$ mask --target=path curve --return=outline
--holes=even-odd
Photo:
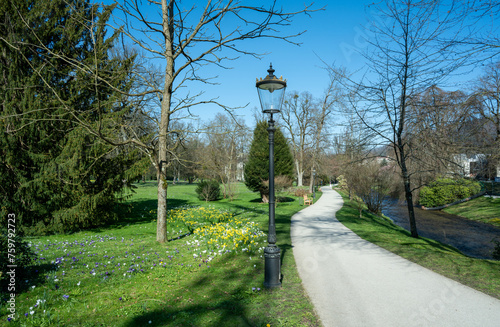
[[[413,263],[360,238],[337,220],[334,215],[343,206],[343,201],[339,194],[328,187],[324,187],[322,196],[315,204],[299,212],[292,217],[291,233],[294,257],[304,286],[322,322],[325,327],[334,326],[346,327],[355,326],[432,326],[447,327],[468,326],[495,327],[500,326],[500,301]]]

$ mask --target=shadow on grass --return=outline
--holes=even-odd
[[[277,204],[282,203],[294,202],[296,199],[288,196],[277,196],[276,198],[276,202]],[[258,198],[251,200],[248,202],[253,203],[267,204],[269,203],[264,203],[261,198]]]
[[[251,326],[281,325],[283,317],[277,317],[269,307],[269,302],[274,302],[284,290],[276,291],[263,289],[263,273],[257,273],[252,264],[240,264],[230,256],[221,258],[210,267],[211,272],[206,274],[186,275],[183,279],[178,281],[179,284],[172,293],[167,290],[167,301],[160,307],[140,314],[125,321],[124,326],[130,327],[135,326]],[[289,259],[290,255],[293,257],[290,235],[290,228],[291,218],[289,214],[276,214],[276,228],[279,246],[281,250],[281,264],[287,261],[294,261]],[[233,203],[230,207],[231,210],[242,210],[242,212],[252,212],[260,215],[267,214],[267,206],[257,206],[250,208]],[[296,281],[292,274],[286,274],[287,267],[282,267],[284,283],[291,287],[300,287],[300,281]],[[260,199],[247,201],[249,203],[260,203]],[[253,287],[261,287],[262,291],[252,291]],[[265,233],[267,233],[267,223],[262,226]],[[263,261],[257,264],[263,265]],[[288,318],[287,314],[283,315]]]
[[[290,244],[280,244],[279,246],[281,250],[281,256],[280,258],[281,262],[281,266],[283,266],[283,262],[285,258],[286,255],[292,255],[294,254],[289,250],[293,249],[293,246]],[[281,282],[282,280],[282,283],[286,276],[282,275],[281,278]],[[290,251],[290,253],[288,252]]]
[[[27,291],[33,286],[39,286],[47,283],[47,279],[46,276],[48,273],[57,271],[57,266],[53,264],[35,264],[28,267],[17,267],[16,271],[15,280],[16,278],[15,287],[15,291],[18,295]],[[0,293],[3,293],[7,295],[13,292],[9,292],[8,289],[10,281],[9,279],[4,279],[0,284]],[[25,282],[29,279],[29,283]]]
[[[118,221],[107,227],[119,228],[127,225],[134,224],[138,224],[142,223],[149,222],[156,219],[157,201],[156,199],[139,199],[139,200],[121,204],[117,207],[116,211],[118,215]],[[168,208],[175,208],[191,204],[187,200],[175,199],[169,199],[167,204]]]
[[[295,200],[294,198],[286,196],[279,196],[279,198],[278,196],[276,200],[277,202],[278,203],[285,203],[294,202]]]
[[[290,238],[290,234],[291,216],[287,215],[276,214],[275,218],[276,228],[276,232],[278,240],[280,239],[280,236],[285,237],[288,239]]]
[[[191,235],[191,233],[187,233],[180,235],[174,238],[168,239],[167,243],[168,242],[171,242],[172,241],[184,239],[186,237]]]
[[[265,209],[269,208],[263,205],[261,208],[254,207],[250,208],[243,206],[244,205],[231,204],[230,208],[234,211],[240,210],[240,212],[236,212],[235,211],[234,216],[238,216],[245,213],[245,212],[249,212],[254,213],[260,215],[266,214],[269,212]]]
[[[214,278],[209,278],[215,274],[196,274],[189,280],[181,280],[179,285],[173,293],[168,294],[168,299],[161,308],[145,312],[126,321],[123,326],[133,327],[138,326],[237,326],[262,326],[269,322],[268,318],[257,313],[252,316],[250,312],[263,312],[259,310],[251,310],[250,306],[262,306],[266,296],[267,290],[252,291],[252,287],[257,287],[255,269],[250,269],[234,264],[232,255],[221,259],[208,269],[219,271],[224,274]]]

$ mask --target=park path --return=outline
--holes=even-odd
[[[295,214],[292,218],[292,226],[291,231],[293,250],[299,273],[305,288],[322,322],[325,327],[376,326],[427,326],[452,327],[463,326],[500,327],[500,300],[484,294],[415,264],[362,239],[344,226],[335,218],[335,214],[343,206],[343,201],[339,194],[328,187],[324,187],[322,196],[316,203]]]

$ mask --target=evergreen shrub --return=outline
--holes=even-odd
[[[195,190],[198,195],[199,200],[210,201],[215,201],[219,199],[220,199],[221,194],[220,187],[219,183],[215,180],[205,180],[201,182],[200,182]]]
[[[447,178],[442,178],[433,182],[428,186],[421,188],[419,203],[426,207],[436,207],[452,203],[456,201],[461,200],[481,192],[481,186],[479,182],[465,179],[459,179],[455,180]]]
[[[259,121],[256,126],[248,156],[248,161],[244,168],[244,176],[245,184],[252,192],[259,192],[262,199],[265,203],[269,193],[269,189],[265,182],[269,180],[269,161],[268,122],[264,121]],[[286,177],[290,180],[294,180],[294,174],[293,157],[288,143],[279,126],[274,133],[274,170],[275,178],[278,177],[285,181]]]

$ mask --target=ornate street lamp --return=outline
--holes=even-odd
[[[270,114],[268,131],[269,135],[269,222],[268,245],[264,250],[265,262],[265,277],[264,286],[267,288],[281,287],[281,279],[280,267],[281,263],[280,256],[280,249],[276,245],[275,207],[274,172],[274,136],[275,128],[273,114],[279,113],[283,102],[286,86],[286,81],[281,77],[278,79],[274,74],[274,70],[271,63],[267,76],[263,79],[257,79],[256,85],[263,113]]]

